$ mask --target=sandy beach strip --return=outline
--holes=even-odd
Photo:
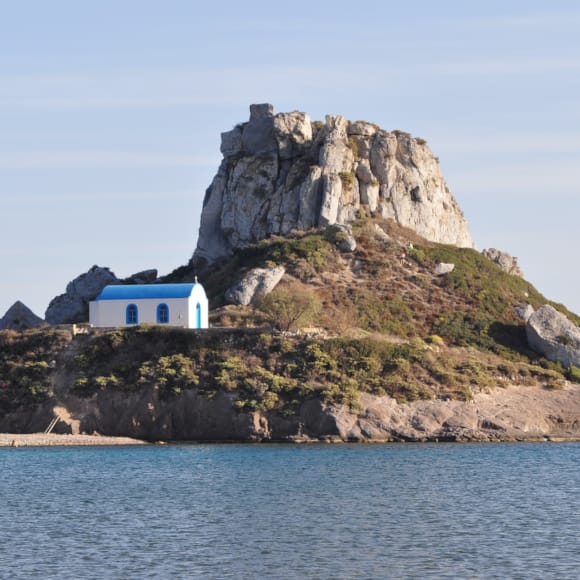
[[[96,446],[119,445],[144,445],[148,443],[141,440],[124,437],[114,437],[94,435],[49,434],[40,433],[26,434],[22,434],[0,433],[0,447],[28,447],[51,446]]]

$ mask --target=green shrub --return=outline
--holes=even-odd
[[[432,334],[426,338],[426,342],[435,346],[445,346],[445,342],[440,336],[436,334]]]
[[[331,383],[325,386],[322,392],[323,401],[327,404],[338,405],[344,405],[354,412],[360,409],[358,385],[354,379],[346,378],[337,383]]]
[[[569,380],[575,383],[580,383],[580,368],[579,368],[575,366],[571,366],[568,370],[566,375],[568,379]]]
[[[185,389],[189,389],[197,386],[199,379],[195,372],[191,359],[187,358],[182,354],[173,354],[168,356],[160,356],[157,360],[145,362],[139,369],[139,384],[152,384],[157,386],[162,396],[167,396],[180,393]],[[111,377],[107,377],[109,386],[111,383]]]
[[[290,284],[277,287],[269,294],[261,298],[257,306],[269,319],[274,327],[283,332],[293,331],[311,324],[316,321],[322,307],[320,300],[312,291],[298,284]]]
[[[354,172],[350,171],[343,171],[338,173],[341,180],[344,191],[351,191],[353,187],[355,178]]]
[[[348,140],[348,145],[351,150],[353,154],[354,159],[357,160],[359,157],[359,152],[357,140],[353,137],[349,137]]]

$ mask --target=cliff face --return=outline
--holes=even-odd
[[[346,224],[355,220],[360,211],[392,219],[431,241],[470,247],[474,245],[461,210],[445,183],[437,161],[425,141],[399,131],[389,132],[367,122],[350,122],[340,116],[327,116],[325,123],[312,123],[308,115],[300,112],[274,114],[271,104],[250,106],[250,120],[223,134],[221,146],[223,161],[205,196],[198,242],[193,262],[204,261],[209,263],[231,254],[235,250],[274,234],[284,235],[295,229],[303,230],[335,224]]]
[[[82,399],[61,390],[57,403],[48,401],[43,405],[2,415],[0,419],[0,432],[19,433],[42,432],[56,415],[60,418],[54,429],[54,433],[97,433],[108,436],[125,436],[147,440],[186,441],[295,442],[318,441],[519,441],[548,439],[579,440],[580,387],[576,385],[557,391],[548,391],[539,387],[520,387],[514,386],[491,393],[480,393],[471,401],[421,401],[400,405],[390,397],[361,394],[359,407],[356,413],[345,406],[328,405],[317,399],[305,401],[293,416],[285,416],[273,411],[240,412],[236,407],[236,394],[223,392],[210,399],[192,388],[169,400],[160,397],[156,387],[149,387],[134,393],[101,392],[89,399]]]

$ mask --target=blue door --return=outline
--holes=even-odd
[[[200,329],[201,327],[201,305],[198,303],[196,307],[196,321],[195,328]]]

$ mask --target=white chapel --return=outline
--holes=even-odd
[[[196,329],[208,328],[208,300],[203,286],[198,281],[194,283],[166,284],[107,285],[89,306],[89,322],[93,327],[126,327],[142,323],[166,325]]]

